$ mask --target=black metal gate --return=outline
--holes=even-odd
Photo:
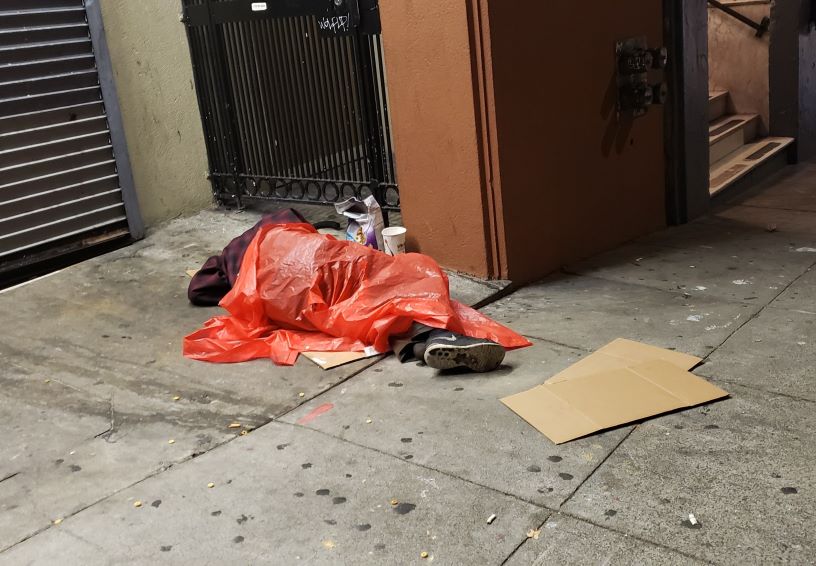
[[[329,204],[355,196],[362,199],[373,193],[385,211],[400,209],[390,130],[377,0],[271,0],[265,3],[246,0],[182,0],[206,140],[213,191],[217,201],[233,200],[240,206],[246,198]]]

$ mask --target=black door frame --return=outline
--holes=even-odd
[[[674,225],[685,223],[705,213],[710,206],[709,183],[708,100],[708,59],[707,0],[663,0],[664,18],[664,40],[669,52],[669,65],[667,69],[667,79],[670,93],[665,110],[664,136],[666,169],[666,202],[667,224]]]
[[[667,72],[670,94],[665,114],[666,194],[667,223],[682,224],[704,214],[710,206],[709,185],[708,120],[708,0],[663,0],[664,16],[664,38],[670,54]],[[772,4],[769,53],[769,135],[796,138],[787,157],[791,163],[816,156],[816,106],[809,92],[816,56],[812,54],[816,31],[816,0],[792,0]]]
[[[816,63],[816,56],[813,51],[816,16],[816,0],[790,0],[786,2],[775,2],[771,8],[771,40],[769,50],[769,79],[770,135],[789,137],[796,139],[788,158],[792,163],[802,159],[812,159],[816,152],[816,113],[812,95],[813,67]]]
[[[115,83],[113,65],[108,48],[101,8],[100,0],[85,0],[86,17],[88,22],[107,119],[116,166],[123,198],[130,235],[134,241],[145,237],[145,229],[137,196],[119,99]]]

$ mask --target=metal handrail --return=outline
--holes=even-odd
[[[767,16],[762,19],[760,23],[757,23],[751,19],[730,7],[716,0],[708,0],[709,4],[731,16],[752,28],[756,30],[756,37],[761,38],[769,29],[771,20]]]

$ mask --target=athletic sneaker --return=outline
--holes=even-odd
[[[427,341],[424,356],[425,363],[430,367],[441,370],[460,368],[467,368],[475,372],[487,372],[496,369],[504,359],[505,349],[497,343],[489,340],[466,337],[446,330],[437,330],[431,333]]]

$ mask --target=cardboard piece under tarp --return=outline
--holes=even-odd
[[[618,339],[531,390],[504,398],[503,403],[555,443],[559,444],[606,429],[674,410],[693,406],[725,397],[728,393],[688,371],[702,361],[696,357],[622,339]]]

